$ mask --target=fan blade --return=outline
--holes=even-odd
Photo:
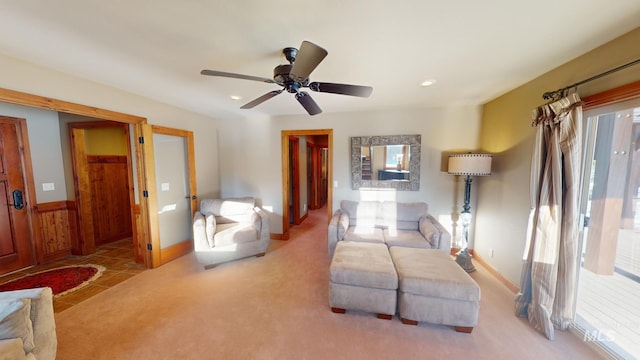
[[[222,71],[208,70],[206,69],[201,71],[202,75],[214,76],[231,78],[249,80],[262,82],[269,83],[275,83],[275,81],[271,79],[253,76],[233,73],[223,72]]]
[[[297,93],[296,93],[295,97],[298,101],[305,109],[308,113],[310,115],[315,115],[321,113],[322,111],[320,108],[307,92],[299,92]]]
[[[240,108],[243,109],[250,109],[278,95],[283,92],[284,88],[280,90],[275,90],[267,93],[244,105]]]
[[[303,41],[297,55],[290,72],[290,77],[295,81],[302,82],[308,78],[310,74],[327,55],[327,51],[319,46],[307,41]]]
[[[369,97],[371,94],[373,89],[369,86],[365,86],[345,84],[332,83],[316,82],[311,82],[308,87],[313,91],[355,96],[362,97]]]

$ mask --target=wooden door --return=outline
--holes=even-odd
[[[289,207],[291,216],[290,221],[291,224],[298,225],[301,223],[300,208],[300,185],[299,174],[300,170],[299,157],[299,139],[292,135],[289,140],[289,152],[290,173],[289,175],[290,179],[289,183],[291,187],[289,192],[293,195],[289,201]]]
[[[0,117],[0,245],[0,275],[32,265],[33,261],[31,243],[31,229],[28,209],[33,204],[27,204],[28,193],[25,186],[25,175],[24,160],[21,155],[21,151],[24,147],[22,140],[21,133],[26,123],[13,118]]]
[[[89,155],[87,159],[91,189],[91,201],[93,212],[93,218],[95,245],[98,246],[132,236],[132,228],[130,199],[128,185],[128,169],[127,156],[101,155]]]

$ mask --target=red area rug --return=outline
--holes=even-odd
[[[0,291],[6,291],[44,287],[48,287],[52,288],[54,297],[61,296],[85,286],[90,282],[98,278],[105,269],[103,266],[90,264],[78,265],[62,267],[52,269],[28,275],[0,284]]]

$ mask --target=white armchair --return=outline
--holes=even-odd
[[[269,245],[270,233],[268,215],[261,209],[255,205],[255,199],[250,197],[242,198],[212,199],[201,199],[199,211],[195,213],[193,220],[194,250],[197,259],[206,269],[214,267],[219,264],[251,256],[264,256]]]
[[[56,334],[52,292],[51,288],[46,287],[12,291],[0,292],[0,359],[10,359],[14,360],[25,359],[52,360],[56,358],[57,348],[57,338]]]

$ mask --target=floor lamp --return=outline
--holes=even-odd
[[[463,210],[460,216],[463,228],[463,243],[460,250],[456,254],[456,261],[466,272],[472,272],[476,270],[471,260],[471,255],[468,250],[469,234],[469,226],[471,218],[470,206],[471,176],[487,176],[491,175],[491,165],[492,155],[488,154],[458,154],[454,155],[450,155],[448,161],[448,173],[452,175],[459,175],[466,176],[465,183],[465,193]]]

